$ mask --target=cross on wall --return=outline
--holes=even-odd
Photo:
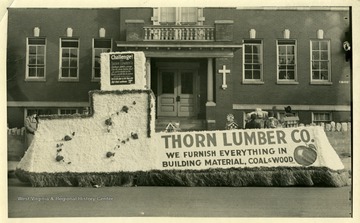
[[[223,74],[223,81],[222,88],[225,90],[227,88],[226,79],[226,74],[230,74],[230,70],[226,69],[226,65],[223,65],[221,70],[220,68],[218,71],[218,73]]]

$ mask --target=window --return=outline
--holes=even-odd
[[[159,8],[154,8],[153,13],[153,17],[151,18],[153,22],[153,25],[203,25],[203,21],[205,20],[203,16],[203,10],[202,8],[190,7],[163,7]]]
[[[263,83],[263,58],[262,60],[263,54],[263,49],[262,40],[244,40],[243,43],[243,83]]]
[[[85,109],[83,108],[65,108],[47,107],[49,108],[43,107],[39,107],[41,108],[28,108],[27,107],[25,116],[26,115],[31,113],[31,114],[35,113],[39,115],[56,115],[60,114],[61,115],[66,114],[70,115],[71,114],[76,114],[82,111],[83,113]]]
[[[198,19],[197,16],[197,8],[191,7],[182,7],[184,8],[180,8],[180,18],[181,24],[196,24]]]
[[[74,108],[63,108],[59,109],[59,114],[64,115],[70,115],[78,113],[78,109]]]
[[[27,65],[26,72],[26,80],[43,81],[45,80],[46,54],[46,39],[44,38],[34,37],[36,38],[27,38],[26,64]]]
[[[26,109],[26,114],[25,114],[27,117],[27,114],[31,114],[36,113],[38,115],[51,115],[58,114],[58,109],[56,108],[47,108],[41,107],[43,108],[30,108]]]
[[[163,7],[165,8],[160,8],[160,24],[175,24],[176,20],[176,8],[172,7]]]
[[[92,62],[93,66],[92,73],[92,80],[95,81],[99,81],[100,79],[101,74],[100,69],[100,57],[101,53],[107,52],[111,52],[112,50],[112,40],[110,39],[93,39],[93,43]]]
[[[283,120],[285,117],[285,113],[281,112],[277,112],[277,117],[275,117],[279,120]],[[293,117],[299,117],[299,113],[297,112],[292,111],[291,113],[295,116]]]
[[[61,38],[60,49],[60,75],[59,79],[61,80],[70,81],[75,80],[76,82],[79,78],[78,70],[79,64],[79,40],[75,38]]]
[[[278,83],[293,83],[297,81],[296,56],[296,41],[294,40],[278,40],[277,43],[277,75],[278,73],[277,79]]]
[[[332,120],[332,116],[331,112],[313,112],[312,115],[312,122],[318,125],[320,125],[320,123],[330,123]]]
[[[330,41],[328,40],[313,40],[310,42],[311,48],[311,82],[312,84],[321,83],[319,84],[326,83],[330,83],[331,81],[330,68]]]

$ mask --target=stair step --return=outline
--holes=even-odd
[[[205,120],[193,119],[178,119],[164,118],[160,118],[162,119],[157,119],[156,122],[155,130],[156,132],[165,131],[166,128],[169,123],[173,123],[172,124],[179,122],[180,124],[180,131],[202,130],[206,130]]]

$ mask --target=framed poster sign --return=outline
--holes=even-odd
[[[134,54],[130,53],[128,54],[112,54],[110,57],[110,84],[113,85],[120,85],[135,84],[135,80],[134,59]]]

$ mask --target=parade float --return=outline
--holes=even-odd
[[[349,176],[337,154],[330,144],[323,129],[317,126],[288,128],[240,130],[234,129],[219,131],[163,132],[155,132],[155,99],[153,93],[146,86],[145,57],[143,52],[124,52],[120,53],[105,53],[101,55],[101,90],[89,91],[90,113],[85,115],[57,115],[40,117],[37,131],[33,141],[17,167],[16,174],[22,181],[28,181],[35,187],[64,186],[186,186],[329,186],[338,187],[348,185]]]

